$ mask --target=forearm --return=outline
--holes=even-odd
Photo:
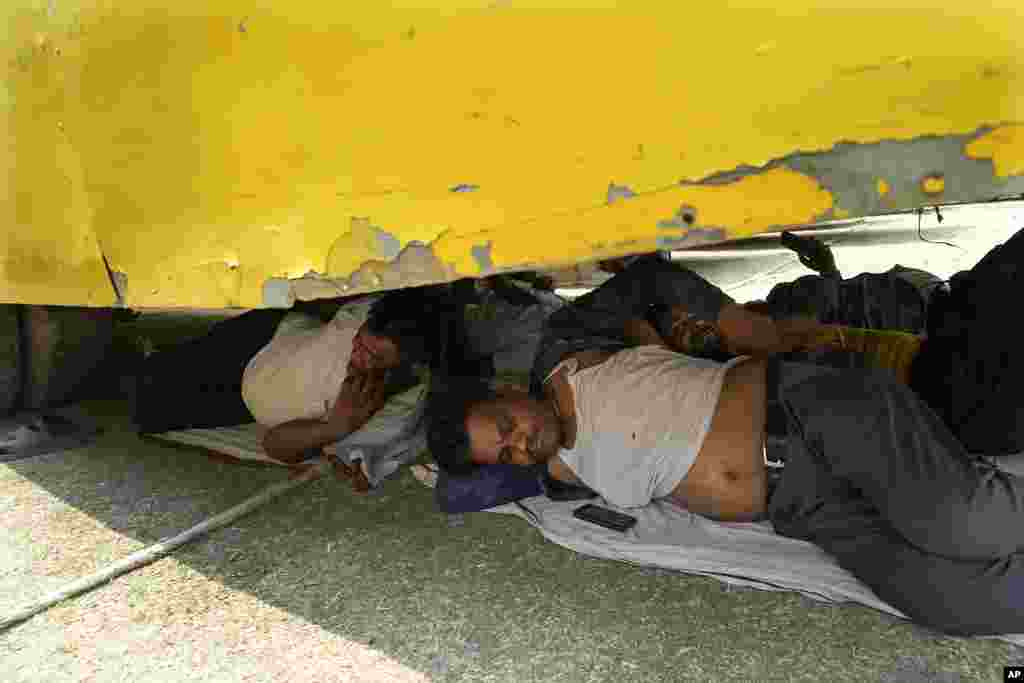
[[[786,346],[784,336],[776,322],[769,316],[755,312],[737,304],[728,304],[720,313],[718,324],[726,348],[732,353],[763,357],[784,351]]]
[[[295,420],[280,424],[268,430],[263,439],[264,450],[272,459],[291,464],[305,459],[307,451],[339,440],[354,430],[347,420],[334,418],[328,421],[305,419]]]

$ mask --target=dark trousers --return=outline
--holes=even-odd
[[[994,456],[1024,451],[1024,357],[1017,318],[1024,289],[1024,234],[1024,229],[990,252],[972,269],[959,273],[952,278],[949,292],[938,290],[929,305],[927,339],[911,370],[911,385],[943,419],[970,452]]]
[[[141,433],[155,433],[180,429],[221,427],[253,422],[254,418],[243,402],[241,391],[243,373],[248,363],[272,338],[281,320],[288,311],[280,309],[259,309],[216,323],[206,335],[153,354],[144,361],[139,375],[136,396],[135,422]]]
[[[784,411],[788,430],[786,465],[769,503],[769,517],[778,533],[815,543],[884,599],[921,624],[952,634],[971,635],[1024,632],[1024,480],[970,456],[943,422],[914,392],[885,373],[843,370],[811,365],[777,362],[769,370],[769,405],[776,400]]]

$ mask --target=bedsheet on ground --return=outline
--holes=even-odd
[[[180,430],[149,434],[153,438],[204,448],[243,460],[252,460],[266,462],[280,465],[280,463],[268,457],[262,448],[262,438],[267,430],[256,422],[227,427]]]
[[[818,600],[828,602],[854,601],[903,618],[902,612],[882,601],[867,587],[842,568],[813,544],[776,535],[769,523],[720,523],[692,514],[669,503],[656,501],[642,508],[620,509],[601,499],[598,504],[638,517],[638,523],[627,532],[612,531],[573,517],[573,510],[589,501],[554,502],[542,496],[488,509],[488,511],[522,516],[549,540],[586,555],[714,577],[726,583],[776,591],[796,591]]]
[[[819,601],[839,603],[853,601],[905,619],[903,613],[877,597],[872,590],[838,565],[832,558],[813,544],[777,535],[769,523],[720,523],[695,515],[666,502],[656,502],[639,509],[620,510],[638,518],[638,523],[625,533],[608,530],[573,517],[572,511],[584,503],[580,501],[557,502],[541,496],[492,508],[488,512],[518,515],[537,528],[548,540],[585,555],[711,577],[726,583],[774,591],[795,591]],[[1023,454],[1000,460],[1000,466],[1024,476],[1024,458]],[[1024,647],[1024,634],[1007,634],[993,637]],[[618,509],[602,500],[603,506]]]
[[[398,470],[401,465],[411,463],[426,447],[426,428],[425,415],[427,383],[423,382],[393,396],[360,429],[327,446],[322,449],[348,465],[359,465],[371,487],[376,487]],[[180,430],[150,434],[154,438],[201,447],[244,460],[256,460],[282,465],[263,452],[262,441],[267,429],[256,422],[227,427]],[[303,462],[311,462],[321,459],[319,453]]]
[[[714,522],[664,502],[655,502],[643,508],[622,510],[638,518],[638,523],[627,533],[611,531],[572,517],[572,511],[586,501],[554,501],[542,496],[491,508],[487,512],[517,515],[538,529],[546,539],[584,555],[712,577],[726,583],[773,591],[795,591],[821,602],[856,602],[899,617],[906,615],[879,599],[872,591],[813,544],[776,535],[768,522],[739,524]],[[206,448],[242,459],[268,460],[261,447],[262,428],[255,424],[213,429],[197,429],[151,435],[159,438]],[[1005,469],[1024,475],[1024,458],[1024,454],[999,462]],[[1009,634],[995,637],[1024,647],[1024,634]]]

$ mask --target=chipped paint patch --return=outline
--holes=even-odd
[[[292,292],[292,288],[291,281],[285,278],[270,278],[263,283],[262,288],[262,302],[264,307],[273,308],[290,308],[295,302],[295,297]],[[338,296],[338,294],[332,294],[328,296]]]
[[[667,219],[659,220],[656,226],[660,229],[687,229],[695,225],[697,221],[696,217],[697,213],[696,208],[689,205],[682,205],[671,219]]]
[[[381,259],[390,260],[396,258],[401,250],[401,243],[394,235],[372,224],[368,217],[352,217],[348,231],[335,240],[328,251],[327,272],[331,274],[352,273],[364,262]]]
[[[988,132],[967,144],[964,149],[965,155],[970,158],[991,160],[996,177],[1001,178],[1024,175],[1024,124],[1004,125]]]
[[[480,269],[481,274],[488,274],[492,273],[494,269],[494,265],[491,254],[492,242],[488,242],[484,245],[476,245],[471,248],[471,252]]]
[[[480,186],[472,184],[459,184],[450,188],[450,192],[455,193],[466,193],[478,191]]]
[[[871,144],[840,144],[825,152],[795,155],[781,162],[787,167],[809,174],[832,192],[836,204],[847,212],[845,216],[870,214],[893,208],[913,208],[931,200],[921,189],[920,179],[938,168],[946,169],[953,176],[962,177],[964,186],[992,185],[992,170],[987,164],[964,159],[961,153],[964,140],[970,136],[946,136],[904,141],[888,141]],[[879,194],[876,179],[883,174],[889,190],[885,195]],[[843,215],[836,213],[831,218],[841,219]]]
[[[378,253],[388,259],[393,259],[401,252],[401,243],[398,238],[386,231],[376,228],[375,235],[377,239],[377,247]]]
[[[776,168],[787,168],[813,178],[832,194],[837,208],[829,218],[869,215],[896,209],[911,209],[934,201],[934,195],[926,191],[921,179],[935,175],[940,168],[944,177],[943,200],[949,202],[977,201],[979,197],[990,197],[1024,191],[1024,177],[1001,179],[1008,176],[1024,173],[1024,126],[1005,126],[995,130],[985,127],[971,133],[941,136],[924,136],[908,140],[887,140],[874,143],[840,143],[825,151],[793,154],[770,162],[761,167],[746,166],[704,178],[703,184],[720,184]],[[884,176],[886,192],[882,194],[879,176]],[[928,183],[929,189],[934,189],[935,183]],[[993,173],[995,163],[1001,164]]]
[[[700,228],[689,230],[681,236],[657,236],[657,245],[659,250],[672,250],[720,242],[728,238],[727,231],[721,228]]]
[[[628,186],[624,185],[617,185],[614,183],[609,183],[606,193],[606,203],[611,204],[618,200],[630,199],[636,197],[636,193]]]
[[[301,278],[293,280],[270,279],[263,284],[264,304],[287,308],[295,299],[306,300],[337,297],[382,290],[387,290],[445,282],[456,279],[455,271],[445,267],[435,255],[431,246],[412,240],[401,251],[393,261],[370,260],[360,264],[348,277],[334,277],[310,272]],[[280,282],[287,283],[287,294],[283,293]]]
[[[676,216],[670,219],[662,219],[657,222],[657,227],[660,229],[684,229],[687,227],[678,216]]]

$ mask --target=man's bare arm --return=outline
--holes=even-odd
[[[338,422],[308,419],[299,419],[280,424],[267,431],[263,440],[263,447],[268,456],[283,463],[294,464],[306,459],[311,449],[318,448],[339,440],[353,431],[348,425]]]
[[[728,304],[721,312],[718,322],[727,346],[733,353],[757,356],[765,356],[782,351],[784,346],[783,337],[777,325],[771,317],[748,309],[738,304]]]
[[[672,323],[669,344],[674,350],[699,356],[709,352],[722,351],[738,355],[765,356],[789,350],[789,341],[783,330],[770,316],[757,312],[738,304],[727,304],[720,312],[717,322],[694,319],[684,307],[676,306],[671,309]]]
[[[318,448],[338,440],[360,428],[384,405],[384,373],[362,373],[346,376],[334,406],[324,420],[304,419],[290,421],[271,428],[265,435],[263,441],[264,450],[271,458],[290,464],[305,460],[310,449]]]

